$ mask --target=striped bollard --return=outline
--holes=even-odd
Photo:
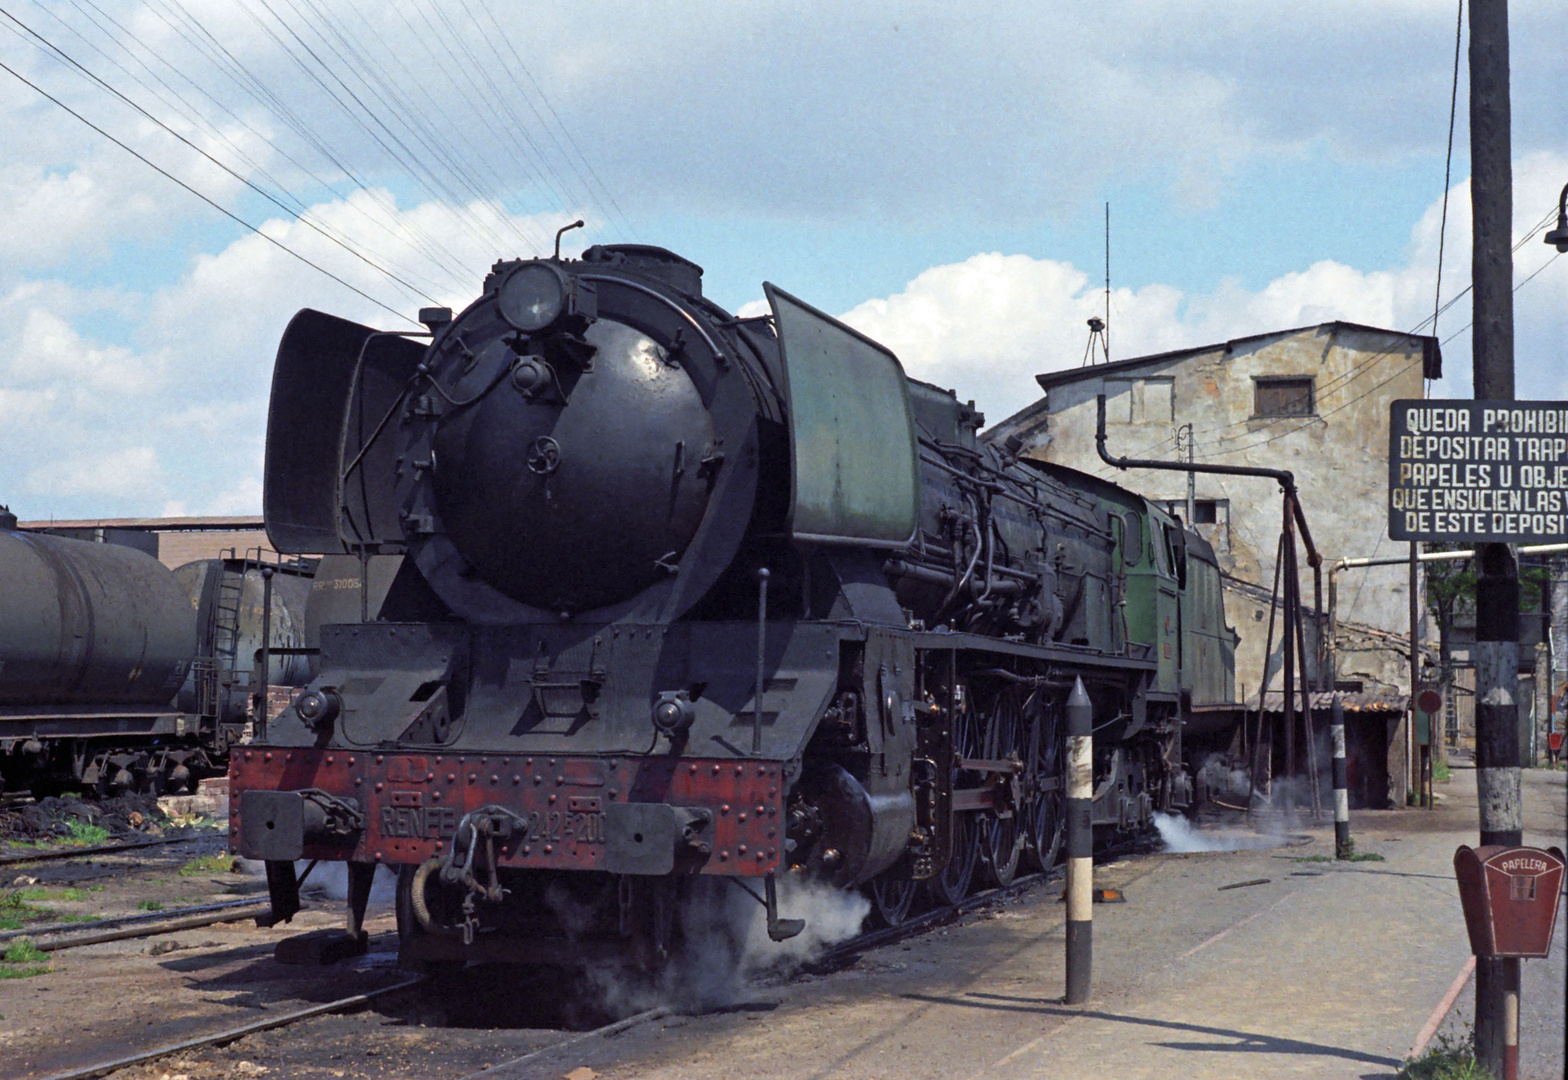
[[[1082,1004],[1089,998],[1092,964],[1092,834],[1091,815],[1093,770],[1092,765],[1092,704],[1079,677],[1067,702],[1068,750],[1067,794],[1066,977],[1066,1004]]]
[[[1342,701],[1337,693],[1333,697],[1331,709],[1332,777],[1334,804],[1335,849],[1337,859],[1344,860],[1352,857],[1354,849],[1351,837],[1348,807],[1348,779],[1346,757],[1346,742]]]

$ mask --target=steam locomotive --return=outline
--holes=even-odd
[[[266,588],[258,559],[234,557],[194,561],[171,571],[149,555],[128,546],[16,530],[16,517],[0,506],[0,790],[46,794],[75,789],[105,796],[131,792],[158,794],[192,791],[200,777],[223,774],[230,745],[239,741],[249,720],[257,651],[265,628],[273,646],[266,683],[302,686],[310,677],[303,630],[312,566],[301,563],[265,567],[273,582]],[[262,611],[270,592],[271,616]]]
[[[467,310],[424,309],[425,335],[382,332],[308,309],[293,318],[277,352],[267,435],[265,522],[278,551],[320,556],[342,620],[320,626],[319,673],[304,695],[231,759],[231,842],[241,855],[266,861],[274,921],[298,909],[297,859],[347,862],[350,934],[357,937],[375,866],[397,869],[400,946],[405,962],[658,963],[680,945],[682,903],[706,882],[725,878],[763,903],[775,941],[802,929],[779,912],[776,883],[790,875],[867,890],[882,921],[898,923],[920,890],[955,901],[980,877],[1006,884],[1026,865],[1051,866],[1064,834],[1064,701],[1081,678],[1095,708],[1094,823],[1104,833],[1133,831],[1192,800],[1191,747],[1231,701],[1235,637],[1224,621],[1218,570],[1209,545],[1154,503],[1111,483],[980,441],[981,416],[952,392],[906,377],[892,351],[768,283],[769,315],[739,319],[702,297],[700,266],[658,247],[592,246],[580,258],[498,261]]]

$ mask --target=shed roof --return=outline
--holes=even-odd
[[[1424,377],[1430,379],[1442,377],[1440,344],[1435,337],[1392,330],[1339,320],[1324,323],[1272,331],[1230,339],[1224,342],[1180,349],[1119,361],[1039,374],[1034,378],[1043,390],[1089,378],[1102,378],[1111,374],[1136,370],[1146,365],[1159,364],[1221,349],[1228,353],[1243,345],[1267,339],[1314,330],[1355,330],[1411,339],[1422,342]]]
[[[265,526],[260,515],[246,516],[206,516],[147,518],[40,520],[19,522],[17,527],[22,530],[35,531],[55,529],[86,529],[109,528],[155,532],[220,530],[224,531],[261,529]]]

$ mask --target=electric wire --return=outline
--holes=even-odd
[[[568,201],[546,176],[541,162],[535,160],[536,152],[532,153],[523,146],[510,126],[503,124],[499,130],[491,120],[491,109],[483,104],[475,101],[453,75],[454,71],[463,73],[469,86],[482,100],[484,96],[470,72],[475,62],[463,63],[452,49],[446,36],[436,29],[421,6],[414,9],[429,32],[421,35],[409,22],[400,7],[394,8],[413,36],[420,42],[436,67],[446,73],[449,84],[463,99],[470,115],[477,117],[499,145],[511,145],[519,161],[525,163],[550,194],[564,205]],[[429,44],[432,38],[447,56],[445,62],[435,55]],[[531,137],[524,131],[524,138],[531,143]]]
[[[340,156],[215,37],[200,20],[171,0],[147,0],[147,10],[201,55],[220,75],[291,131],[358,190],[383,217],[374,216],[358,201],[303,163],[275,141],[245,125],[350,210],[390,236],[411,247],[455,282],[462,282],[468,275],[457,257],[413,219],[396,224],[390,216],[395,209],[384,192],[362,179]],[[209,94],[208,98],[218,104],[217,98]]]
[[[1,6],[0,15],[9,20],[61,59],[181,143],[224,172],[354,257],[410,291],[434,304],[435,299],[391,271],[361,254],[336,235],[322,228],[266,190],[210,154],[78,62]]]
[[[324,48],[332,53],[360,82],[368,94],[376,99],[413,139],[417,141],[483,206],[494,203],[469,163],[489,163],[477,155],[454,152],[419,112],[403,100],[375,63],[367,59],[341,30],[335,19],[309,0],[305,0],[312,8],[323,27],[338,41],[335,45],[318,26],[315,33]],[[502,214],[502,218],[520,243],[537,248],[540,237],[526,235],[514,219]],[[283,0],[306,25],[310,21],[300,10],[294,0]],[[383,127],[389,126],[378,118]]]
[[[556,147],[561,156],[583,185],[585,191],[607,220],[616,217],[631,236],[633,232],[631,225],[615,198],[581,150],[538,83],[502,25],[484,0],[477,0],[477,5],[495,29],[495,34],[506,46],[511,55],[511,63],[502,57],[495,45],[495,38],[486,34],[480,34],[489,46],[501,69],[509,74],[521,97]],[[551,127],[517,78],[516,71],[521,71],[533,88],[534,93],[555,122],[555,128]],[[570,145],[582,167],[578,168],[555,133],[557,128]],[[459,0],[469,18],[477,24],[468,0]]]
[[[394,114],[419,133],[422,142],[433,146],[448,169],[464,170],[463,162],[471,162],[484,168],[494,181],[494,191],[503,191],[507,186],[494,165],[468,138],[461,125],[447,125],[463,145],[456,147],[443,145],[438,128],[421,109],[402,92],[368,49],[360,47],[351,33],[324,8],[313,0],[304,0],[359,68],[359,77],[380,87],[381,93],[391,100]],[[526,233],[514,222],[509,222],[515,235],[528,248],[538,251],[544,241],[536,234]],[[351,8],[369,33],[385,52],[391,53],[372,22],[356,9]],[[433,109],[440,110],[425,88],[425,79],[413,81]],[[483,187],[476,174],[469,173],[470,184],[476,190]],[[486,204],[498,204],[500,200],[481,194],[481,201]],[[504,215],[504,207],[497,206],[498,211]]]
[[[1374,367],[1382,360],[1392,355],[1396,350],[1391,346],[1378,350],[1343,373],[1315,388],[1316,399],[1320,401],[1363,377],[1374,374]],[[1269,443],[1300,430],[1366,397],[1365,393],[1339,405],[1306,418],[1297,426],[1264,439],[1218,450],[1212,456],[1221,456],[1238,452]],[[1219,443],[1240,441],[1235,437],[1227,438],[1222,432],[1250,425],[1257,418],[1249,416],[1239,420],[1213,425],[1194,434],[1217,435]],[[1555,220],[1556,212],[1555,204],[1545,216],[1514,243],[1512,250],[1517,252],[1551,222]],[[1128,456],[1147,457],[1173,443],[1172,437],[1167,436]],[[1472,287],[1467,285],[1437,308],[1438,315],[1448,310],[1470,293]],[[1416,363],[1424,363],[1424,358],[1402,367],[1371,389],[1375,391],[1406,372]],[[1515,293],[1557,259],[1555,255],[1544,264],[1514,286]],[[1428,316],[1403,334],[1413,336],[1434,322],[1435,316]],[[1472,325],[1468,324],[1439,343],[1446,344]]]
[[[296,259],[396,317],[416,325],[417,321],[373,296],[311,260],[237,215],[206,195],[169,172],[99,126],[2,61],[0,68],[63,110],[101,136],[107,139],[217,211]]]
[[[324,64],[289,24],[278,17],[268,0],[257,0],[282,29],[315,64],[303,60],[275,30],[242,0],[238,6],[289,58],[336,105],[347,118],[376,143],[389,158],[419,183],[434,197],[447,199],[458,212],[464,208],[464,200],[429,169],[420,166],[415,155],[358,97],[329,66]],[[485,238],[463,212],[455,215],[476,242],[484,244]],[[328,84],[323,74],[332,80],[358,107],[358,111]],[[398,145],[396,150],[387,140]]]

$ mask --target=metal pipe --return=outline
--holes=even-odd
[[[1100,459],[1119,469],[1137,468],[1168,471],[1187,471],[1220,475],[1263,477],[1276,480],[1291,501],[1291,511],[1308,554],[1309,565],[1316,566],[1321,563],[1321,556],[1315,546],[1296,492],[1293,474],[1288,471],[1252,466],[1238,466],[1207,463],[1184,463],[1110,456],[1106,449],[1106,418],[1104,393],[1097,396],[1097,417],[1096,446]]]
[[[758,569],[759,593],[755,700],[753,713],[752,752],[753,756],[760,756],[762,749],[762,702],[764,687],[764,673],[766,642],[766,625],[767,597],[770,572],[767,567]]]
[[[1284,610],[1282,624],[1283,679],[1282,690],[1282,723],[1285,742],[1285,770],[1288,781],[1284,786],[1287,812],[1293,813],[1295,804],[1294,780],[1296,775],[1295,689],[1297,628],[1299,621],[1299,582],[1296,569],[1294,522],[1290,507],[1292,496],[1288,491],[1284,499],[1281,555],[1283,566]]]
[[[1254,742],[1254,759],[1249,769],[1250,788],[1249,792],[1248,811],[1250,815],[1257,791],[1256,777],[1260,765],[1267,763],[1271,776],[1273,740],[1270,734],[1268,756],[1265,760],[1259,757],[1263,746],[1263,727],[1269,679],[1269,659],[1272,649],[1276,614],[1283,562],[1284,537],[1283,532],[1276,549],[1275,572],[1269,607],[1269,619],[1263,656],[1263,669],[1259,689],[1259,702],[1256,735]]]
[[[1314,821],[1320,820],[1321,814],[1320,774],[1316,757],[1315,736],[1313,729],[1310,690],[1306,669],[1305,620],[1301,613],[1298,567],[1292,550],[1291,568],[1296,591],[1295,601],[1297,610],[1296,626],[1300,675],[1301,712],[1312,811]]]
[[[263,582],[263,605],[261,659],[261,680],[260,701],[255,736],[258,741],[265,741],[269,717],[270,659],[272,580],[274,570],[270,567],[263,567],[261,571]]]
[[[1343,861],[1352,857],[1354,848],[1350,832],[1348,805],[1348,772],[1346,758],[1346,742],[1343,706],[1339,693],[1335,692],[1332,699],[1331,716],[1332,762],[1331,766],[1334,803],[1335,858]]]
[[[1067,1004],[1082,1004],[1089,998],[1092,967],[1092,835],[1093,757],[1092,742],[1093,708],[1081,678],[1077,678],[1066,706],[1068,734],[1068,786],[1066,808],[1067,879],[1065,897],[1067,903],[1065,998]]]

